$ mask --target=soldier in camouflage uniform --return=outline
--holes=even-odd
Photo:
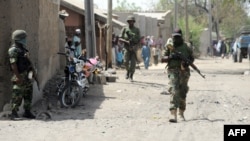
[[[166,59],[167,65],[167,69],[169,81],[169,93],[171,94],[170,105],[171,118],[170,118],[169,122],[177,122],[177,110],[179,110],[178,116],[181,121],[185,121],[184,112],[186,108],[186,97],[189,89],[188,84],[189,79],[190,75],[190,70],[188,64],[181,59],[177,54],[177,52],[180,53],[187,58],[193,62],[194,61],[193,52],[191,48],[187,46],[182,37],[182,33],[181,29],[176,29],[173,33],[171,38],[169,38],[166,45],[165,46],[164,58]]]
[[[129,78],[132,82],[133,80],[133,75],[135,71],[136,64],[137,58],[136,53],[138,44],[140,41],[140,32],[139,28],[135,27],[134,25],[135,21],[135,17],[133,16],[128,16],[127,19],[127,21],[129,25],[128,27],[124,27],[121,32],[120,41],[122,41],[125,43],[124,48],[124,64],[126,68],[127,72],[125,78],[127,79]]]
[[[33,73],[33,68],[31,63],[29,59],[28,58],[28,50],[24,47],[26,47],[26,39],[27,33],[23,30],[17,30],[12,33],[12,37],[13,43],[9,49],[8,51],[9,59],[11,67],[13,74],[11,81],[13,82],[12,99],[11,107],[12,109],[11,119],[14,120],[18,118],[19,118],[18,113],[17,113],[22,102],[24,99],[24,103],[23,107],[25,111],[23,115],[23,117],[34,119],[35,117],[31,112],[32,94],[33,90],[32,83],[32,77],[35,77],[31,74]]]

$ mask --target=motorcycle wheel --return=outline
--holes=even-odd
[[[65,86],[59,96],[59,100],[60,100],[61,107],[69,108],[69,107],[73,108],[80,102],[82,95],[82,89],[79,85],[75,83],[71,83],[69,86],[69,84],[65,85]]]

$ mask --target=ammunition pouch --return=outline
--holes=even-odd
[[[17,62],[17,66],[18,70],[19,73],[23,73],[25,71],[29,71],[27,70],[31,69],[31,64],[28,59],[28,58],[23,55],[19,55]]]

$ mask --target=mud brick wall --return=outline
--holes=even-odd
[[[42,89],[47,81],[58,71],[59,67],[59,58],[57,54],[59,48],[58,33],[58,13],[60,0],[0,0],[0,111],[2,111],[3,105],[9,102],[11,97],[11,89],[12,85],[10,81],[11,74],[9,71],[8,58],[7,53],[8,49],[11,44],[11,34],[14,30],[19,29],[27,30],[26,31],[28,35],[27,40],[27,49],[29,49],[31,58],[37,70],[40,83],[40,88]],[[42,97],[42,91],[39,92],[36,86],[34,84],[33,101],[34,103]]]

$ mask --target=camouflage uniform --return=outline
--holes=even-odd
[[[170,110],[172,115],[174,115],[174,119],[170,120],[170,122],[177,122],[176,112],[179,107],[179,116],[180,114],[182,120],[185,120],[184,116],[184,112],[186,108],[186,97],[189,89],[188,84],[189,79],[190,75],[190,70],[187,64],[181,60],[181,59],[176,56],[174,56],[174,52],[179,52],[184,56],[189,59],[193,61],[194,60],[192,48],[191,50],[190,46],[189,48],[185,42],[181,42],[183,43],[177,45],[173,44],[173,48],[172,50],[166,47],[165,51],[164,56],[169,56],[170,59],[168,60],[167,69],[169,81],[169,92],[171,95],[170,102],[170,106],[169,110]],[[177,31],[175,32],[180,32],[182,36],[182,31]],[[176,36],[175,34],[172,36]]]
[[[133,26],[131,27],[124,27],[121,32],[121,38],[125,40],[129,41],[129,45],[128,43],[125,43],[124,48],[124,64],[126,68],[127,72],[126,77],[126,79],[130,78],[131,80],[133,79],[133,75],[135,71],[135,69],[137,58],[136,53],[137,49],[137,45],[140,41],[140,32],[139,28]],[[128,16],[127,21],[127,22],[132,21],[136,22],[135,21],[135,18],[132,16]]]
[[[18,72],[22,79],[22,83],[17,83],[17,77],[14,73],[11,79],[13,83],[12,94],[12,102],[11,106],[13,118],[17,118],[18,117],[17,112],[18,111],[23,99],[24,99],[24,103],[23,107],[25,110],[24,117],[30,118],[34,118],[34,114],[33,116],[30,111],[31,110],[32,98],[32,94],[33,90],[32,83],[31,79],[28,78],[28,74],[32,69],[31,63],[28,59],[27,56],[28,50],[24,48],[26,46],[26,32],[22,30],[15,30],[17,31],[13,32],[13,36],[14,44],[9,48],[8,52],[10,64],[16,64]],[[21,34],[25,36],[18,38],[16,37]]]

